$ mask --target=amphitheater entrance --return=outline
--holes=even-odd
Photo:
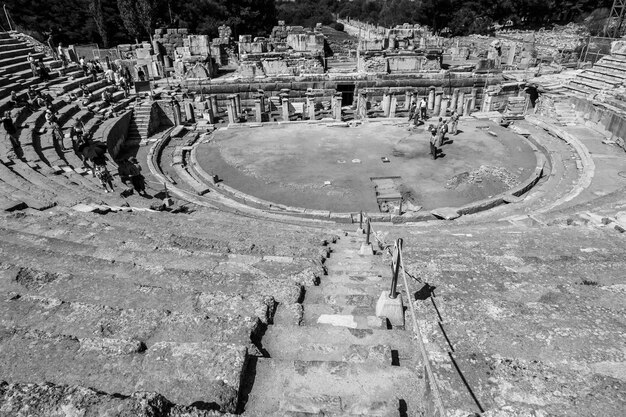
[[[353,104],[354,100],[355,84],[338,84],[337,87],[337,91],[341,93],[342,97],[342,106],[349,106]]]
[[[203,170],[222,179],[224,184],[238,191],[237,196],[246,195],[270,202],[293,207],[336,212],[378,212],[383,207],[391,207],[393,198],[389,197],[383,206],[381,197],[391,189],[403,197],[402,203],[429,209],[460,206],[497,195],[523,182],[534,173],[537,162],[534,151],[525,139],[509,130],[487,121],[463,121],[458,135],[449,137],[436,160],[431,159],[429,151],[429,134],[423,126],[409,131],[406,123],[387,121],[370,121],[350,128],[346,123],[292,123],[251,128],[243,124],[220,129],[214,133],[211,140],[197,145],[197,161]],[[395,183],[377,185],[373,178],[394,179]]]

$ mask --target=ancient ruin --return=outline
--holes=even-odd
[[[280,21],[267,36],[235,35],[223,24],[217,37],[191,33],[185,28],[159,28],[143,43],[118,45],[111,56],[100,54],[101,73],[86,71],[80,57],[101,52],[72,44],[55,51],[18,30],[0,33],[0,103],[7,139],[0,144],[0,416],[132,415],[137,416],[622,416],[626,407],[626,350],[624,251],[626,247],[626,39],[615,38],[603,53],[572,26],[542,31],[498,30],[494,36],[441,37],[422,26],[409,24],[386,28],[343,18],[343,32],[321,24],[308,28]],[[103,193],[100,173],[84,163],[105,156],[101,168],[112,172],[113,193]],[[27,56],[40,60],[50,71],[48,81],[36,75]],[[145,177],[143,194],[132,180]]]

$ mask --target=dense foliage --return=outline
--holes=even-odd
[[[451,35],[463,35],[473,33],[487,33],[494,24],[510,23],[514,26],[528,28],[538,28],[556,23],[560,24],[572,21],[582,21],[595,11],[595,15],[601,19],[608,15],[612,0],[434,0],[360,0],[346,1],[324,0],[299,0],[279,4],[279,19],[296,24],[311,26],[316,22],[326,23],[332,19],[332,14],[378,24],[389,27],[405,23],[417,23],[430,26],[437,33],[448,27]]]
[[[361,0],[298,0],[291,2],[268,0],[45,0],[6,0],[7,8],[20,30],[27,31],[43,41],[51,30],[56,42],[85,44],[93,41],[105,46],[147,38],[155,27],[186,27],[195,33],[217,35],[217,28],[223,24],[231,26],[235,36],[242,34],[262,35],[268,33],[278,20],[284,20],[288,24],[312,27],[318,22],[329,24],[335,21],[337,15],[388,26],[406,23],[418,23],[430,26],[437,33],[448,27],[452,36],[473,33],[487,33],[494,24],[508,22],[516,27],[535,28],[585,19],[592,32],[600,32],[613,0]],[[0,19],[2,28],[9,29],[5,19]]]

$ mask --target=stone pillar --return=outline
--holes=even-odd
[[[472,112],[476,107],[477,93],[477,88],[472,88],[471,93],[471,100],[469,105]]]
[[[363,120],[367,119],[367,92],[361,91],[359,91],[359,94],[357,104],[357,118]]]
[[[188,102],[184,102],[184,108],[186,117],[186,121],[190,123],[194,123],[195,122],[195,118],[194,109],[192,103]]]
[[[342,120],[342,97],[341,93],[335,95],[334,99],[335,103],[334,112],[334,116],[335,120],[340,121]]]
[[[427,109],[431,111],[434,109],[435,93],[435,88],[436,87],[432,86],[429,88],[429,92],[427,102]]]
[[[172,102],[173,111],[174,117],[174,122],[175,126],[178,126],[182,124],[182,119],[180,106],[178,102],[179,101],[177,101],[173,99]]]
[[[470,97],[465,97],[464,100],[464,108],[463,115],[465,116],[469,116],[471,113],[472,109],[470,104],[472,100],[472,98]]]
[[[382,105],[383,116],[388,118],[391,99],[390,94],[386,92],[386,93],[383,94]]]
[[[227,107],[228,119],[230,124],[234,124],[237,123],[237,119],[235,107],[233,100],[229,100],[227,103]]]
[[[410,91],[406,90],[408,91],[405,91],[405,98],[404,105],[403,109],[406,111],[409,111],[410,109],[412,99],[412,95]]]
[[[257,98],[260,99],[261,103],[261,111],[264,113],[269,110],[266,106],[266,98],[263,90],[258,90],[257,95],[258,93]]]
[[[307,101],[307,110],[309,118],[309,120],[316,120],[315,104],[314,95],[312,94],[308,94],[306,95]]]
[[[290,116],[289,105],[289,99],[285,97],[283,98],[282,99],[282,109],[283,121],[289,121],[290,119],[289,114]]]
[[[391,97],[389,113],[389,118],[393,118],[396,117],[397,101],[397,96],[393,95]]]
[[[438,115],[441,111],[441,104],[443,93],[443,91],[436,91],[435,93],[434,106],[433,111],[434,115]]]
[[[230,95],[227,97],[229,101],[228,102],[231,107],[232,105],[232,108],[234,112],[234,116],[237,117],[240,115],[237,112],[237,107],[235,95]]]
[[[208,121],[209,124],[214,124],[215,122],[214,115],[211,109],[209,108],[203,111],[203,118]]]
[[[255,104],[255,111],[256,121],[260,123],[263,121],[263,111],[261,99],[256,98],[254,102]]]
[[[456,109],[458,101],[459,91],[461,91],[457,88],[456,87],[453,91],[452,97],[450,103],[450,110],[453,111]]]
[[[241,97],[239,93],[235,94],[235,98],[237,114],[238,116],[242,114],[242,112]]]
[[[449,99],[448,98],[444,98],[441,100],[441,104],[439,116],[441,117],[445,117],[447,116],[447,112],[449,101]]]
[[[458,97],[457,103],[456,110],[459,115],[462,115],[464,106],[465,94],[464,92],[460,91]]]
[[[219,111],[218,105],[217,96],[213,95],[211,96],[210,97],[210,107],[213,113],[214,117],[217,117],[217,115]]]

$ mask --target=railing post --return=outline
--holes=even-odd
[[[363,216],[363,212],[361,211],[360,210],[359,217],[359,229],[362,229]]]
[[[393,269],[393,273],[390,292],[389,294],[389,298],[393,299],[397,298],[398,293],[396,291],[399,273],[401,264],[400,260],[403,241],[400,237],[396,242],[396,249],[393,257],[394,257],[392,265]]]
[[[366,245],[370,245],[370,239],[371,229],[370,220],[371,219],[367,218],[366,223]]]
[[[366,229],[365,234],[366,232],[365,242],[362,243],[359,252],[360,255],[374,255],[374,250],[372,245],[370,242],[371,226],[369,217],[367,217],[366,220]]]

